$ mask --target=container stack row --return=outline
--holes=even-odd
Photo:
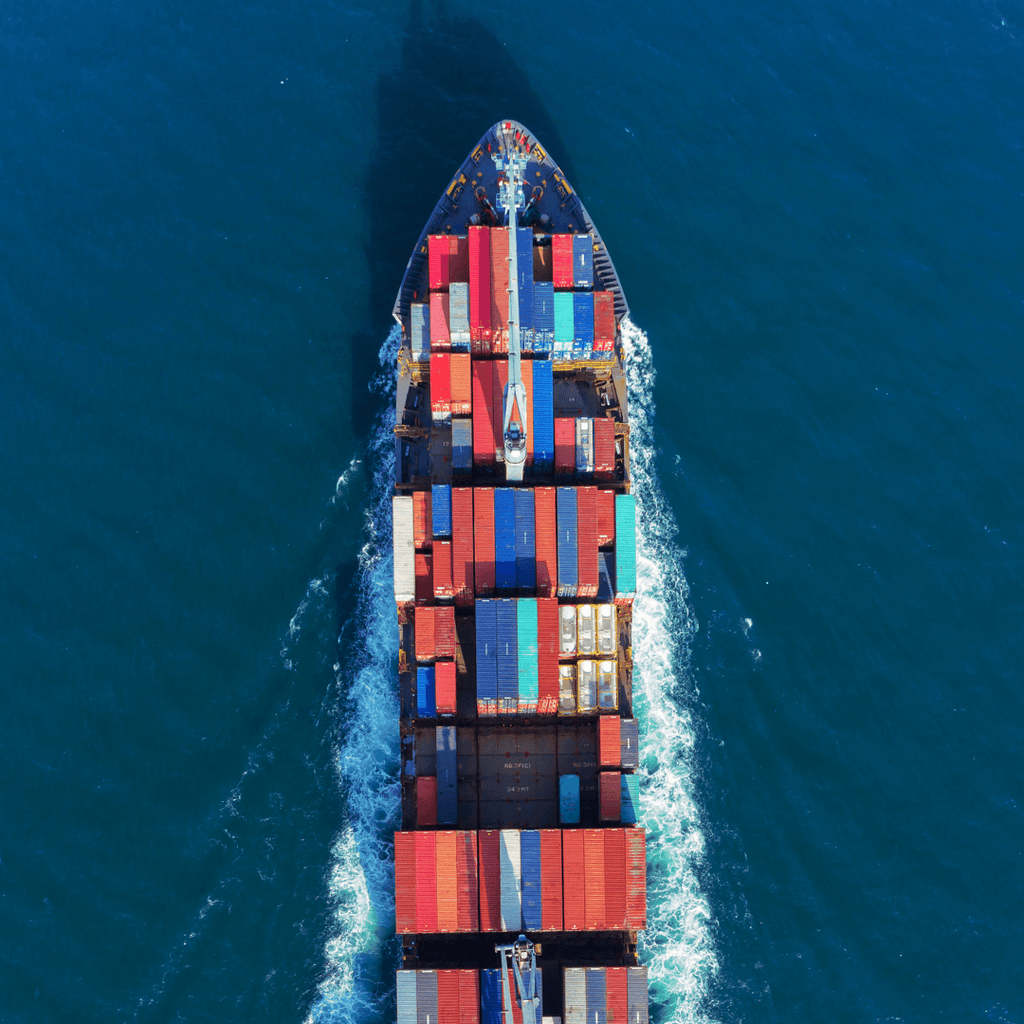
[[[422,831],[395,833],[395,874],[396,930],[404,935],[470,932],[608,931],[644,929],[646,923],[645,831],[637,828],[569,829],[540,830]]]
[[[504,452],[504,396],[508,381],[508,359],[472,360],[471,402],[466,414],[471,414],[472,450],[472,465],[493,467]],[[551,474],[554,462],[553,364],[548,358],[521,361],[521,375],[526,395],[527,468],[540,474]],[[470,467],[456,466],[453,461],[453,470],[461,472]]]
[[[627,1022],[631,1024],[648,1024],[648,989],[647,968],[638,967],[566,967],[563,971],[563,1011],[562,1024],[591,1024],[595,1021],[606,1022]]]

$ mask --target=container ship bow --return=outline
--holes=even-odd
[[[394,834],[396,927],[404,946],[396,983],[399,1024],[626,1024],[648,1021],[647,971],[636,962],[637,933],[646,923],[645,831],[638,824],[638,727],[632,713],[632,603],[636,586],[635,509],[630,491],[628,406],[619,326],[628,308],[607,249],[574,190],[538,140],[517,122],[501,121],[479,141],[442,195],[413,251],[393,310],[402,329],[396,408],[396,485],[393,500],[394,586],[399,634],[402,830]]]

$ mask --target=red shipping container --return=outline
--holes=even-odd
[[[562,831],[564,931],[587,930],[585,915],[585,894],[587,882],[584,867],[584,831],[576,828]]]
[[[435,688],[436,710],[438,715],[456,715],[456,666],[454,661],[437,661],[435,665]]]
[[[430,335],[431,349],[435,351],[451,350],[449,310],[449,296],[447,292],[432,292],[430,296]]]
[[[474,549],[473,488],[452,488],[452,546],[453,580],[456,606],[472,606],[474,594]]]
[[[491,352],[496,353],[508,353],[509,283],[509,236],[508,229],[503,227],[492,227],[490,233],[491,287]]]
[[[611,490],[598,490],[598,541],[599,547],[607,547],[613,545],[615,532],[615,513],[614,508],[615,492]]]
[[[554,288],[572,290],[574,286],[574,269],[573,234],[554,234],[552,238],[552,267]]]
[[[499,831],[495,830],[479,831],[479,911],[481,931],[501,931],[500,896],[500,868]]]
[[[427,605],[432,604],[434,599],[432,568],[432,557],[430,553],[421,553],[417,552],[415,556],[415,598],[416,604]]]
[[[434,661],[436,646],[435,606],[415,606],[414,614],[415,653],[417,661],[424,662]]]
[[[496,585],[495,556],[494,493],[493,488],[474,488],[474,535],[475,563],[474,567],[475,591],[477,596],[487,596],[493,594]]]
[[[452,933],[458,931],[457,898],[458,889],[456,857],[456,832],[446,830],[436,832],[437,932]]]
[[[614,351],[615,333],[616,328],[613,293],[605,291],[594,291],[594,351],[609,352]]]
[[[468,238],[465,234],[459,236],[449,236],[450,243],[449,268],[449,277],[451,282],[469,283],[469,253]]]
[[[493,363],[489,361],[472,360],[472,400],[473,460],[475,465],[493,465],[496,446],[493,418]]]
[[[437,825],[437,781],[436,777],[419,776],[416,780],[416,820],[417,828],[433,827]]]
[[[457,641],[454,616],[454,608],[450,606],[439,606],[434,609],[435,615],[435,648],[434,658],[454,659],[456,655]],[[426,610],[417,608],[417,611]]]
[[[416,869],[415,832],[396,832],[394,836],[395,842],[395,880],[396,930],[399,934],[416,932]]]
[[[605,845],[605,910],[606,928],[615,930],[625,929],[626,910],[627,877],[625,843],[625,830],[621,829],[603,829]],[[615,783],[619,784],[619,776],[614,774]]]
[[[599,778],[599,818],[602,823],[616,823],[620,821],[621,813],[621,776],[619,772],[601,772]]]
[[[626,892],[626,916],[625,927],[630,930],[642,930],[646,928],[646,854],[645,831],[641,828],[631,828],[622,830],[625,838],[627,887]]]
[[[433,546],[432,562],[434,596],[438,599],[451,599],[454,595],[453,575],[452,566],[452,541],[436,539]]]
[[[450,235],[428,235],[428,282],[430,290],[440,290],[447,291],[450,279],[449,265],[450,259]]]
[[[432,500],[430,490],[413,492],[414,528],[414,542],[416,550],[430,550],[432,546]]]
[[[437,933],[437,897],[435,832],[415,832],[416,882],[416,932],[421,933]]]
[[[584,829],[584,871],[586,880],[585,897],[585,914],[586,930],[597,931],[606,929],[605,912],[605,876],[604,831],[600,829]]]
[[[459,1024],[480,1024],[480,1000],[479,975],[476,970],[459,970],[460,981]]]
[[[504,445],[504,399],[505,389],[508,383],[508,363],[507,359],[493,361],[492,392],[492,410],[493,432],[495,440],[495,461],[499,450],[503,455]]]
[[[561,931],[563,927],[563,903],[562,832],[557,829],[540,830],[540,845],[542,896],[542,931]]]
[[[430,390],[432,415],[434,419],[444,418],[450,415],[451,409],[451,352],[432,352],[430,358]]]
[[[555,597],[557,593],[557,526],[556,489],[552,487],[538,487],[534,489],[535,505],[535,536],[537,591],[539,597]]]
[[[460,970],[437,970],[437,988],[438,992],[436,1024],[459,1024],[460,1014]]]
[[[578,582],[577,597],[582,598],[596,598],[598,590],[598,557],[597,488],[593,486],[577,487],[578,565]],[[436,591],[437,566],[435,554],[435,566],[434,570]],[[439,543],[435,541],[435,552]]]
[[[534,434],[533,429],[534,417],[533,394],[533,360],[523,359],[521,363],[521,374],[527,398],[527,420],[526,424],[527,438],[527,451],[526,466],[533,466],[534,444]]]
[[[576,423],[574,418],[555,418],[554,425],[555,458],[554,463],[555,473],[563,475],[575,475],[575,455]]]
[[[607,967],[605,972],[606,986],[606,1000],[607,1024],[627,1024],[628,1004],[628,982],[627,967]]]
[[[471,356],[467,353],[452,353],[450,359],[450,410],[453,415],[470,415],[472,408],[472,387]]]
[[[609,480],[614,477],[615,469],[615,452],[614,421],[606,417],[596,417],[593,421],[594,435],[594,470],[596,479]],[[454,400],[454,382],[453,384],[453,402]]]
[[[476,932],[480,930],[478,865],[477,834],[475,831],[458,831],[456,835],[456,847],[455,856],[458,885],[458,900],[457,905],[459,932]]]
[[[603,716],[598,719],[599,735],[599,766],[603,768],[608,767],[621,768],[621,737],[620,718],[616,716]]]
[[[469,279],[471,351],[475,354],[489,354],[491,350],[491,290],[490,277],[491,273],[489,229],[485,226],[473,225],[468,228],[469,252]]]
[[[537,597],[538,638],[538,714],[557,714],[559,687],[559,659],[558,648],[559,644],[558,631],[559,627],[557,598]]]

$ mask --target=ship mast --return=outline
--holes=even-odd
[[[504,164],[497,199],[499,208],[505,211],[509,242],[509,315],[508,319],[509,339],[509,378],[504,394],[503,425],[504,458],[507,481],[522,482],[527,450],[527,396],[521,373],[520,346],[518,248],[517,240],[518,212],[524,205],[523,177],[526,160],[515,139],[513,128],[509,122],[503,122]]]

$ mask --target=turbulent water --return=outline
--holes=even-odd
[[[560,4],[175,3],[76,3],[9,3],[0,15],[0,433],[4,701],[0,737],[0,1019],[6,1021],[388,1021],[396,959],[388,836],[397,819],[399,772],[387,501],[393,465],[386,424],[393,383],[390,306],[415,237],[454,168],[489,123],[512,115],[536,132],[576,186],[607,242],[633,310],[627,337],[640,565],[634,649],[643,732],[642,807],[650,838],[649,921],[642,944],[657,1022],[1024,1021],[1021,633],[1024,238],[1024,18],[1011,3]]]

